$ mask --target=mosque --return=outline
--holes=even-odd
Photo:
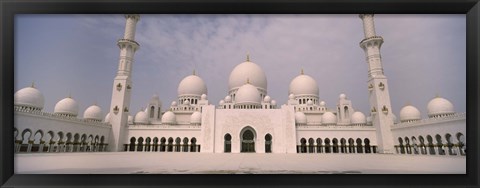
[[[302,72],[290,82],[288,94],[285,95],[286,103],[280,104],[268,95],[267,78],[262,68],[247,57],[245,62],[239,64],[231,71],[228,83],[229,89],[224,99],[216,105],[209,102],[207,86],[203,80],[193,72],[178,83],[178,99],[172,102],[167,109],[162,109],[162,102],[156,94],[148,102],[148,107],[134,114],[130,109],[131,92],[134,87],[131,78],[134,55],[140,45],[135,40],[136,23],[140,20],[140,15],[126,15],[126,26],[124,36],[117,44],[120,49],[120,55],[117,73],[113,81],[111,104],[109,108],[102,110],[98,105],[93,105],[84,110],[83,117],[77,117],[79,110],[78,104],[71,96],[57,102],[53,113],[42,111],[45,102],[42,93],[34,85],[21,89],[14,94],[14,121],[15,153],[31,152],[35,153],[84,152],[193,152],[216,153],[387,153],[418,155],[466,155],[466,113],[455,113],[453,104],[447,100],[438,96],[430,100],[427,105],[428,119],[422,119],[420,112],[415,106],[407,105],[402,108],[398,117],[392,113],[388,82],[383,70],[380,49],[383,43],[383,38],[375,33],[374,14],[361,14],[365,37],[359,44],[364,51],[368,68],[368,79],[364,91],[369,93],[370,110],[366,113],[355,110],[352,101],[344,94],[340,94],[334,108],[330,108],[319,97],[319,90],[316,80]]]

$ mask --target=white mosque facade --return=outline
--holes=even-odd
[[[113,83],[111,105],[108,109],[102,109],[95,104],[85,109],[83,117],[78,117],[79,108],[77,102],[70,96],[56,103],[53,113],[42,111],[44,104],[44,96],[33,84],[16,92],[14,96],[15,130],[15,153],[36,152],[180,152],[228,153],[252,152],[257,153],[390,153],[420,155],[466,155],[466,113],[455,113],[453,104],[446,99],[437,96],[427,103],[428,119],[422,119],[420,112],[415,106],[407,105],[401,109],[398,120],[392,112],[387,78],[383,73],[380,50],[384,38],[376,35],[372,14],[363,14],[359,16],[363,22],[365,37],[360,43],[360,47],[364,50],[369,71],[365,92],[369,92],[370,112],[356,111],[352,103],[345,94],[340,94],[335,106],[331,109],[319,97],[319,89],[316,81],[303,71],[290,82],[286,103],[282,105],[268,95],[267,79],[262,68],[250,60],[248,56],[246,61],[237,65],[231,72],[228,83],[229,89],[224,99],[216,105],[209,102],[206,83],[194,73],[181,80],[178,86],[178,100],[172,102],[167,109],[162,109],[162,103],[156,94],[148,102],[147,108],[135,113],[129,109],[132,88],[131,73],[135,52],[140,48],[135,39],[136,24],[140,19],[139,15],[126,15],[126,26],[124,38],[119,40],[120,56],[118,70]]]

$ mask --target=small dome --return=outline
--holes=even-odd
[[[322,124],[335,124],[337,123],[337,119],[335,114],[331,112],[326,112],[322,115],[321,122],[322,120]]]
[[[440,97],[436,97],[429,102],[427,106],[428,112],[429,117],[432,117],[442,115],[449,115],[455,113],[453,104],[449,101],[446,99]]]
[[[358,111],[356,112],[354,112],[351,116],[351,123],[354,124],[366,124],[367,122],[365,115],[362,112]]]
[[[96,105],[93,105],[89,107],[84,111],[84,119],[88,119],[93,120],[102,121],[103,115],[103,113],[100,107]]]
[[[231,98],[232,100],[231,96],[227,96],[224,98],[224,102],[231,102]]]
[[[162,122],[162,124],[175,124],[176,122],[176,116],[173,112],[169,111],[168,111],[164,113],[161,120]]]
[[[185,95],[189,95],[200,96],[203,94],[208,94],[207,92],[207,88],[203,80],[198,76],[194,75],[190,75],[186,77],[185,77],[180,83],[178,87],[178,95],[180,96]]]
[[[276,101],[274,100],[272,100],[271,103],[271,105],[275,106],[276,105]]]
[[[17,91],[14,95],[14,105],[17,106],[29,107],[42,110],[44,106],[44,97],[42,93],[37,89],[33,87],[27,87]]]
[[[177,107],[177,102],[176,101],[172,101],[171,106],[175,107],[176,105]]]
[[[185,105],[189,105],[190,103],[190,101],[188,100],[184,100],[183,104]]]
[[[307,103],[307,105],[313,105],[313,101],[312,100],[308,100]]]
[[[236,94],[236,103],[239,104],[246,104],[244,103],[251,104],[260,104],[261,102],[261,100],[260,93],[256,87],[248,83],[246,84],[245,84],[241,87],[238,90]]]
[[[106,123],[110,123],[110,117],[111,119],[110,113],[107,113],[107,114],[104,119],[105,124]]]
[[[230,74],[229,79],[229,90],[236,89],[234,88],[242,87],[247,79],[249,79],[251,84],[262,89],[267,90],[267,79],[265,74],[262,68],[258,65],[254,63],[247,60],[247,61],[240,64],[235,67]]]
[[[268,96],[265,96],[263,100],[265,100],[263,101],[267,103],[271,102],[271,97],[267,95]]]
[[[140,111],[135,115],[134,119],[134,123],[137,124],[148,124],[148,114],[144,111]]]
[[[421,114],[419,110],[416,107],[409,105],[405,106],[400,110],[400,121],[402,122],[414,120],[420,120],[421,118]]]
[[[321,101],[319,105],[323,107],[326,105],[325,101]]]
[[[289,93],[293,93],[295,96],[304,95],[313,95],[318,97],[319,93],[319,91],[317,83],[313,78],[307,75],[301,74],[293,79],[290,84],[289,87]]]
[[[219,105],[224,105],[225,101],[224,100],[220,100],[219,103]]]
[[[77,102],[73,99],[69,97],[68,97],[66,98],[65,98],[56,103],[55,107],[54,108],[54,113],[57,114],[61,114],[68,115],[76,117],[78,114],[79,107]]]
[[[127,118],[128,124],[133,124],[134,120],[132,119],[134,119],[133,116],[129,115],[128,116],[128,120]]]
[[[346,95],[342,93],[342,94],[339,95],[339,99],[346,99]]]
[[[191,124],[201,124],[201,120],[202,116],[200,112],[196,111],[197,112],[194,112],[191,116],[190,120]]]
[[[302,112],[296,112],[295,115],[295,122],[298,124],[305,124],[307,123],[307,119],[305,114]]]
[[[207,95],[206,94],[202,94],[201,96],[201,100],[207,100]]]
[[[295,100],[295,96],[292,92],[289,96],[289,99],[293,100],[294,98]]]

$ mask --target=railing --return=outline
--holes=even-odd
[[[420,120],[416,121],[403,122],[395,124],[394,125],[392,128],[392,129],[408,127],[420,125],[431,124],[441,122],[454,120],[458,120],[465,119],[466,117],[466,113],[464,112],[462,113],[457,113],[447,116],[440,117],[436,117],[425,119]]]

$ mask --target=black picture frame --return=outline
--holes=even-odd
[[[65,187],[73,186],[86,187],[145,187],[149,186],[166,187],[176,186],[189,187],[234,186],[243,187],[247,186],[294,187],[365,187],[380,186],[405,187],[420,186],[479,187],[478,159],[479,159],[478,99],[480,39],[480,6],[478,0],[322,0],[247,0],[243,1],[225,0],[166,0],[144,1],[124,0],[119,1],[107,0],[100,1],[36,0],[5,0],[0,2],[1,21],[0,80],[0,167],[0,184],[4,187],[25,187],[29,186],[48,187],[58,186]],[[388,14],[406,13],[437,14],[441,13],[458,14],[466,14],[467,22],[467,76],[467,134],[466,138],[469,145],[469,151],[467,155],[467,174],[463,175],[434,174],[428,175],[360,175],[259,175],[153,175],[149,174],[113,175],[24,175],[14,174],[13,139],[13,134],[14,32],[14,15],[27,13],[38,14],[92,14],[102,13],[106,14],[137,13],[146,14],[155,13],[226,14],[279,14],[298,13],[302,14],[333,13],[365,13]]]

